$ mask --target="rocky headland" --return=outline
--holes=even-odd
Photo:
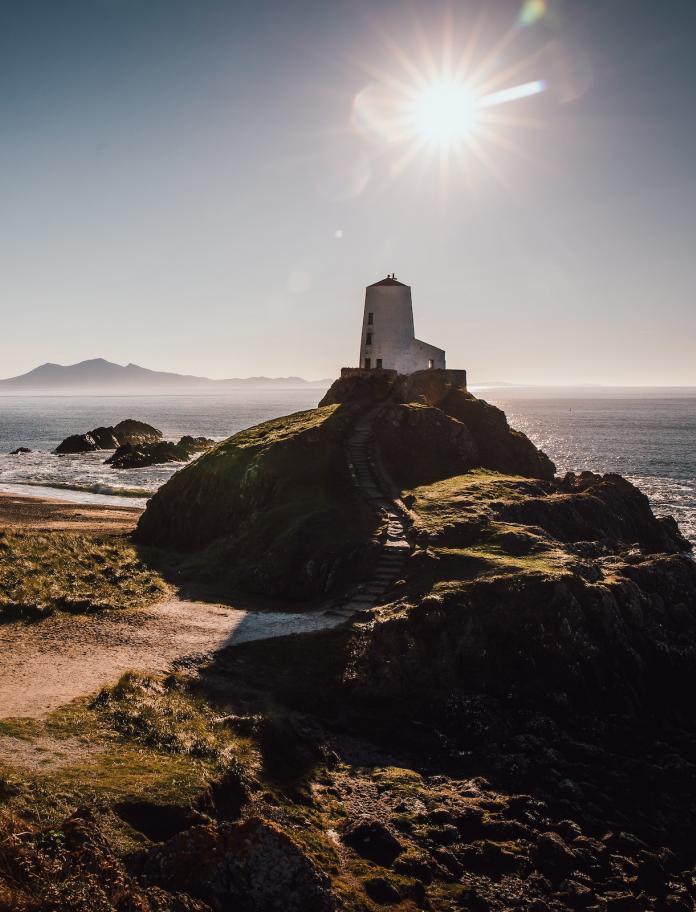
[[[154,680],[129,678],[98,696],[90,711],[141,749],[199,757],[199,786],[175,802],[147,794],[84,808],[60,826],[52,856],[44,827],[3,843],[0,884],[11,875],[17,897],[58,895],[68,909],[69,885],[79,882],[108,909],[177,910],[409,910],[655,912],[693,910],[696,893],[696,565],[673,519],[655,517],[644,494],[618,475],[556,475],[554,465],[522,434],[510,428],[502,412],[452,384],[446,372],[430,371],[404,378],[386,370],[348,375],[335,383],[318,408],[242,431],[182,469],[153,497],[139,522],[135,543],[160,550],[192,576],[298,605],[320,606],[342,622],[319,633],[229,647],[201,670]],[[106,834],[129,834],[129,850],[120,852]]]

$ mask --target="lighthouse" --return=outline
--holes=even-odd
[[[392,369],[404,375],[427,369],[446,369],[445,351],[415,338],[411,287],[398,281],[393,273],[366,288],[364,313],[360,345],[359,368],[364,369]]]

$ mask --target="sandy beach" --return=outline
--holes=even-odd
[[[107,534],[125,534],[133,530],[142,511],[140,507],[125,507],[121,505],[86,504],[76,503],[63,499],[53,499],[49,497],[33,497],[4,493],[0,493],[0,528],[28,528],[38,530],[68,530]]]

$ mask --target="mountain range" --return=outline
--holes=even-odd
[[[123,366],[98,357],[70,365],[45,363],[22,375],[0,380],[0,393],[75,391],[86,392],[202,392],[211,392],[245,388],[289,388],[306,386],[327,388],[332,380],[319,380],[309,381],[299,377],[255,377],[215,380],[203,377],[151,370],[131,363]]]

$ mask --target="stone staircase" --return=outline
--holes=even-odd
[[[367,501],[387,522],[387,538],[381,544],[381,551],[372,576],[358,586],[347,598],[330,609],[328,613],[347,619],[376,605],[381,596],[385,594],[395,582],[401,578],[412,549],[407,536],[409,521],[406,509],[402,503],[385,492],[386,485],[376,464],[373,454],[373,423],[380,411],[376,409],[358,420],[348,443],[348,463],[353,482]]]

